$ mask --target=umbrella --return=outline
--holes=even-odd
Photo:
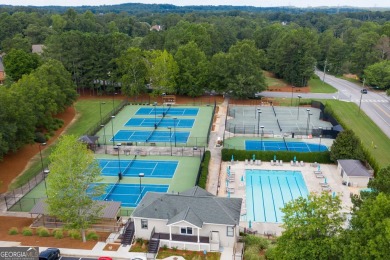
[[[327,183],[327,178],[324,178],[324,183]]]
[[[336,193],[334,191],[332,194],[333,199],[336,195]]]
[[[254,153],[252,157],[253,161],[255,161],[255,155]]]
[[[318,171],[320,171],[320,165],[318,163]]]
[[[276,155],[274,155],[274,161],[276,161]]]
[[[241,176],[241,181],[244,182],[244,175]]]
[[[234,161],[234,155],[232,155],[231,160],[232,161]]]
[[[226,180],[226,185],[227,189],[229,185],[229,182],[227,178]]]
[[[230,168],[228,166],[227,171],[227,173],[230,177]]]
[[[293,161],[296,162],[296,156],[294,156]]]
[[[230,198],[230,191],[228,189],[228,193],[227,197]]]
[[[252,222],[253,221],[249,220],[249,225],[248,223],[249,228],[252,228]]]

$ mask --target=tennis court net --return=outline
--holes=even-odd
[[[119,179],[111,188],[104,197],[103,200],[107,200],[107,199],[112,193],[115,189],[117,185],[120,181]]]
[[[155,128],[146,139],[145,142],[148,142],[150,138],[151,138],[155,131]]]
[[[127,173],[131,166],[134,162],[136,160],[136,156],[135,155],[132,161],[131,159],[131,161],[128,165],[123,172],[123,174]]]
[[[286,142],[285,137],[283,135],[283,140],[286,148],[288,152],[289,149]]]
[[[171,105],[167,105],[167,107],[168,107],[166,111],[163,112],[163,117],[165,117],[169,111],[171,107]]]

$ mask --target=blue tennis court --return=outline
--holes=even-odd
[[[127,130],[120,130],[114,135],[114,140],[118,142],[120,141],[149,142],[166,142],[187,143],[190,132],[167,131],[147,131]],[[113,139],[109,140],[112,141]]]
[[[132,127],[154,127],[155,123],[159,127],[163,127],[168,128],[166,127],[188,128],[192,128],[195,120],[193,119],[184,119],[176,118],[178,119],[169,118],[163,117],[165,118],[157,118],[155,121],[155,118],[132,118],[127,122],[126,122],[125,126]]]
[[[286,203],[299,197],[308,197],[308,191],[302,175],[300,171],[285,171],[263,170],[246,170],[245,174],[246,184],[246,196],[247,200],[246,204],[247,212],[247,221],[267,222],[278,223],[282,222],[283,216],[281,209]]]
[[[118,176],[119,170],[120,169],[123,176],[126,177],[138,177],[140,173],[144,173],[144,177],[161,178],[172,178],[176,170],[179,161],[142,160],[115,160],[99,159],[98,162],[101,169],[102,175],[107,176]]]
[[[250,140],[245,140],[245,149],[248,150],[274,151],[286,151],[307,152],[311,152],[328,151],[328,148],[324,145],[302,142],[292,142],[286,141],[286,145],[283,141],[270,141]]]
[[[136,115],[154,115],[161,116],[165,115],[174,116],[197,116],[199,109],[197,108],[171,108],[171,106],[166,106],[165,108],[161,107],[149,107],[145,108],[145,107],[139,109],[136,113]]]
[[[141,186],[138,184],[108,184],[106,188],[106,193],[102,196],[95,199],[99,200],[114,201],[122,202],[121,207],[136,207],[143,197],[147,192],[158,192],[165,193],[168,191],[169,185],[163,185],[141,184]],[[98,183],[93,185],[99,185]]]

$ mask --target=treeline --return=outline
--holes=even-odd
[[[34,141],[43,142],[57,129],[62,126],[63,122],[53,117],[55,115],[63,111],[75,101],[77,96],[76,89],[71,79],[71,75],[66,70],[60,62],[56,60],[47,60],[29,74],[25,74],[19,80],[8,87],[2,86],[0,88],[0,160],[10,151],[16,151],[27,143],[33,143]]]
[[[187,77],[186,81],[173,82],[176,93],[190,93],[186,86],[190,86],[200,91],[190,95],[198,95],[205,90],[229,93],[233,85],[245,78],[253,78],[247,82],[240,82],[238,86],[258,91],[263,89],[262,82],[256,86],[251,83],[259,76],[237,72],[235,81],[227,80],[220,85],[215,80],[228,71],[220,72],[213,65],[221,54],[227,54],[235,44],[244,41],[254,42],[259,58],[255,68],[268,70],[295,86],[305,86],[312,75],[316,66],[333,74],[353,73],[365,78],[367,83],[383,88],[388,88],[388,68],[376,64],[389,60],[390,54],[389,40],[390,34],[390,23],[386,18],[389,12],[371,12],[332,14],[308,12],[298,15],[286,12],[277,12],[255,13],[236,11],[213,13],[204,12],[178,13],[139,13],[135,16],[124,13],[95,13],[90,10],[80,13],[73,9],[68,9],[63,13],[53,13],[43,8],[36,12],[0,12],[0,40],[1,50],[7,54],[13,47],[29,52],[32,44],[42,44],[46,46],[44,56],[60,60],[72,75],[72,79],[79,88],[99,89],[112,91],[115,86],[119,89],[123,82],[109,83],[122,78],[115,61],[123,55],[128,48],[138,48],[144,51],[156,50],[167,51],[178,62],[177,50],[193,41],[207,62],[207,66],[203,63],[193,65],[205,79],[199,80]],[[241,52],[242,60],[250,58],[248,54]],[[162,30],[150,30],[155,25],[160,25]],[[233,90],[232,95],[243,96],[247,93],[236,93]],[[145,80],[144,84],[154,84],[149,80]],[[376,73],[365,72],[368,69]]]

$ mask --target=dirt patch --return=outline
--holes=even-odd
[[[103,249],[103,251],[117,251],[121,245],[119,244],[115,244],[109,243],[111,244],[107,244]]]
[[[24,227],[28,227],[32,223],[34,219],[30,218],[0,216],[0,234],[1,240],[6,241],[15,241],[20,242],[22,246],[30,246],[53,247],[69,248],[80,249],[85,249],[90,250],[96,245],[97,241],[88,241],[84,243],[82,241],[69,238],[70,237],[65,237],[61,239],[57,239],[53,237],[39,237],[38,235],[28,236],[23,236],[22,234],[12,235],[8,235],[8,230],[12,227],[17,227],[20,233]],[[105,233],[98,232],[99,238],[101,241],[105,241],[109,234]]]
[[[289,92],[293,91],[293,93],[309,93],[310,91],[310,87],[294,87],[293,89],[291,85],[288,86],[284,86],[284,87],[277,86],[273,87],[273,86],[268,87],[267,91],[282,92]]]
[[[2,183],[0,189],[0,193],[3,193],[7,191],[9,186],[15,178],[21,174],[27,167],[30,160],[39,160],[38,156],[39,152],[38,144],[33,144],[25,146],[15,153],[12,153],[4,156],[3,162],[0,162],[0,174]],[[57,115],[56,117],[63,120],[65,125],[56,131],[54,136],[49,140],[47,141],[48,145],[42,147],[42,151],[45,149],[56,140],[71,123],[76,114],[74,107],[69,107],[62,113]]]

